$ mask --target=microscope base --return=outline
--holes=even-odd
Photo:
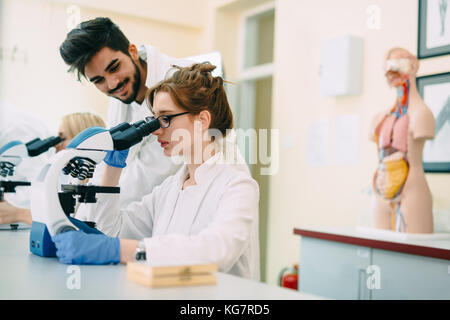
[[[47,227],[44,223],[33,221],[32,224],[30,234],[30,252],[36,255],[44,257],[56,257],[56,248],[54,242],[53,242],[49,233]],[[68,217],[71,222],[80,230],[86,233],[91,234],[103,234],[102,232],[96,229],[89,227],[85,222],[69,217]]]
[[[33,221],[32,224],[30,234],[30,252],[37,255],[45,257],[56,257],[56,248],[53,241],[52,242],[51,237],[45,224],[39,222]]]

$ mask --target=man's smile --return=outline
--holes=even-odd
[[[112,95],[116,95],[125,96],[127,92],[127,85],[129,81],[129,79],[126,79],[123,83],[119,84],[120,85],[116,88],[110,91],[111,96]]]

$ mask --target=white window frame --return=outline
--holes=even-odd
[[[275,2],[271,2],[243,12],[240,18],[240,24],[238,60],[238,79],[241,81],[256,80],[267,77],[273,76],[274,70],[274,62],[254,66],[250,67],[245,67],[246,43],[247,25],[246,23],[247,19],[254,17],[269,11],[275,10]]]
[[[271,2],[242,12],[239,20],[238,71],[238,75],[237,80],[240,85],[240,93],[245,92],[245,95],[239,94],[239,106],[237,112],[239,120],[238,125],[244,130],[256,127],[254,118],[255,106],[255,84],[257,80],[269,77],[273,77],[274,71],[274,62],[249,67],[245,67],[246,44],[247,26],[246,21],[251,18],[262,14],[269,11],[275,10],[275,2]]]
[[[242,12],[239,20],[238,51],[238,75],[237,79],[240,86],[239,101],[237,113],[238,123],[237,123],[239,127],[245,130],[255,128],[255,110],[256,106],[255,99],[255,87],[256,81],[264,78],[273,77],[274,73],[274,62],[257,65],[249,67],[245,67],[245,58],[247,46],[246,40],[247,30],[247,20],[254,17],[276,9],[275,2],[271,2]],[[245,150],[242,150],[243,146],[240,146],[242,154],[245,154]],[[251,169],[252,165],[249,166]]]

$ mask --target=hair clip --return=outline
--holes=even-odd
[[[237,84],[231,81],[225,80],[223,78],[223,82],[230,84],[236,85],[234,84]]]
[[[234,82],[223,79],[222,78],[223,82],[230,84],[235,85],[237,84]],[[183,68],[179,66],[174,64],[169,65],[173,68],[176,68],[180,70]]]

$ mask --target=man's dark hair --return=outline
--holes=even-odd
[[[83,75],[85,78],[85,65],[90,61],[92,57],[104,47],[108,47],[113,50],[120,51],[129,56],[129,41],[122,32],[117,25],[108,18],[99,17],[92,20],[83,22],[78,26],[69,32],[65,40],[60,47],[60,54],[66,64],[70,66],[69,72],[77,71],[78,81]]]

